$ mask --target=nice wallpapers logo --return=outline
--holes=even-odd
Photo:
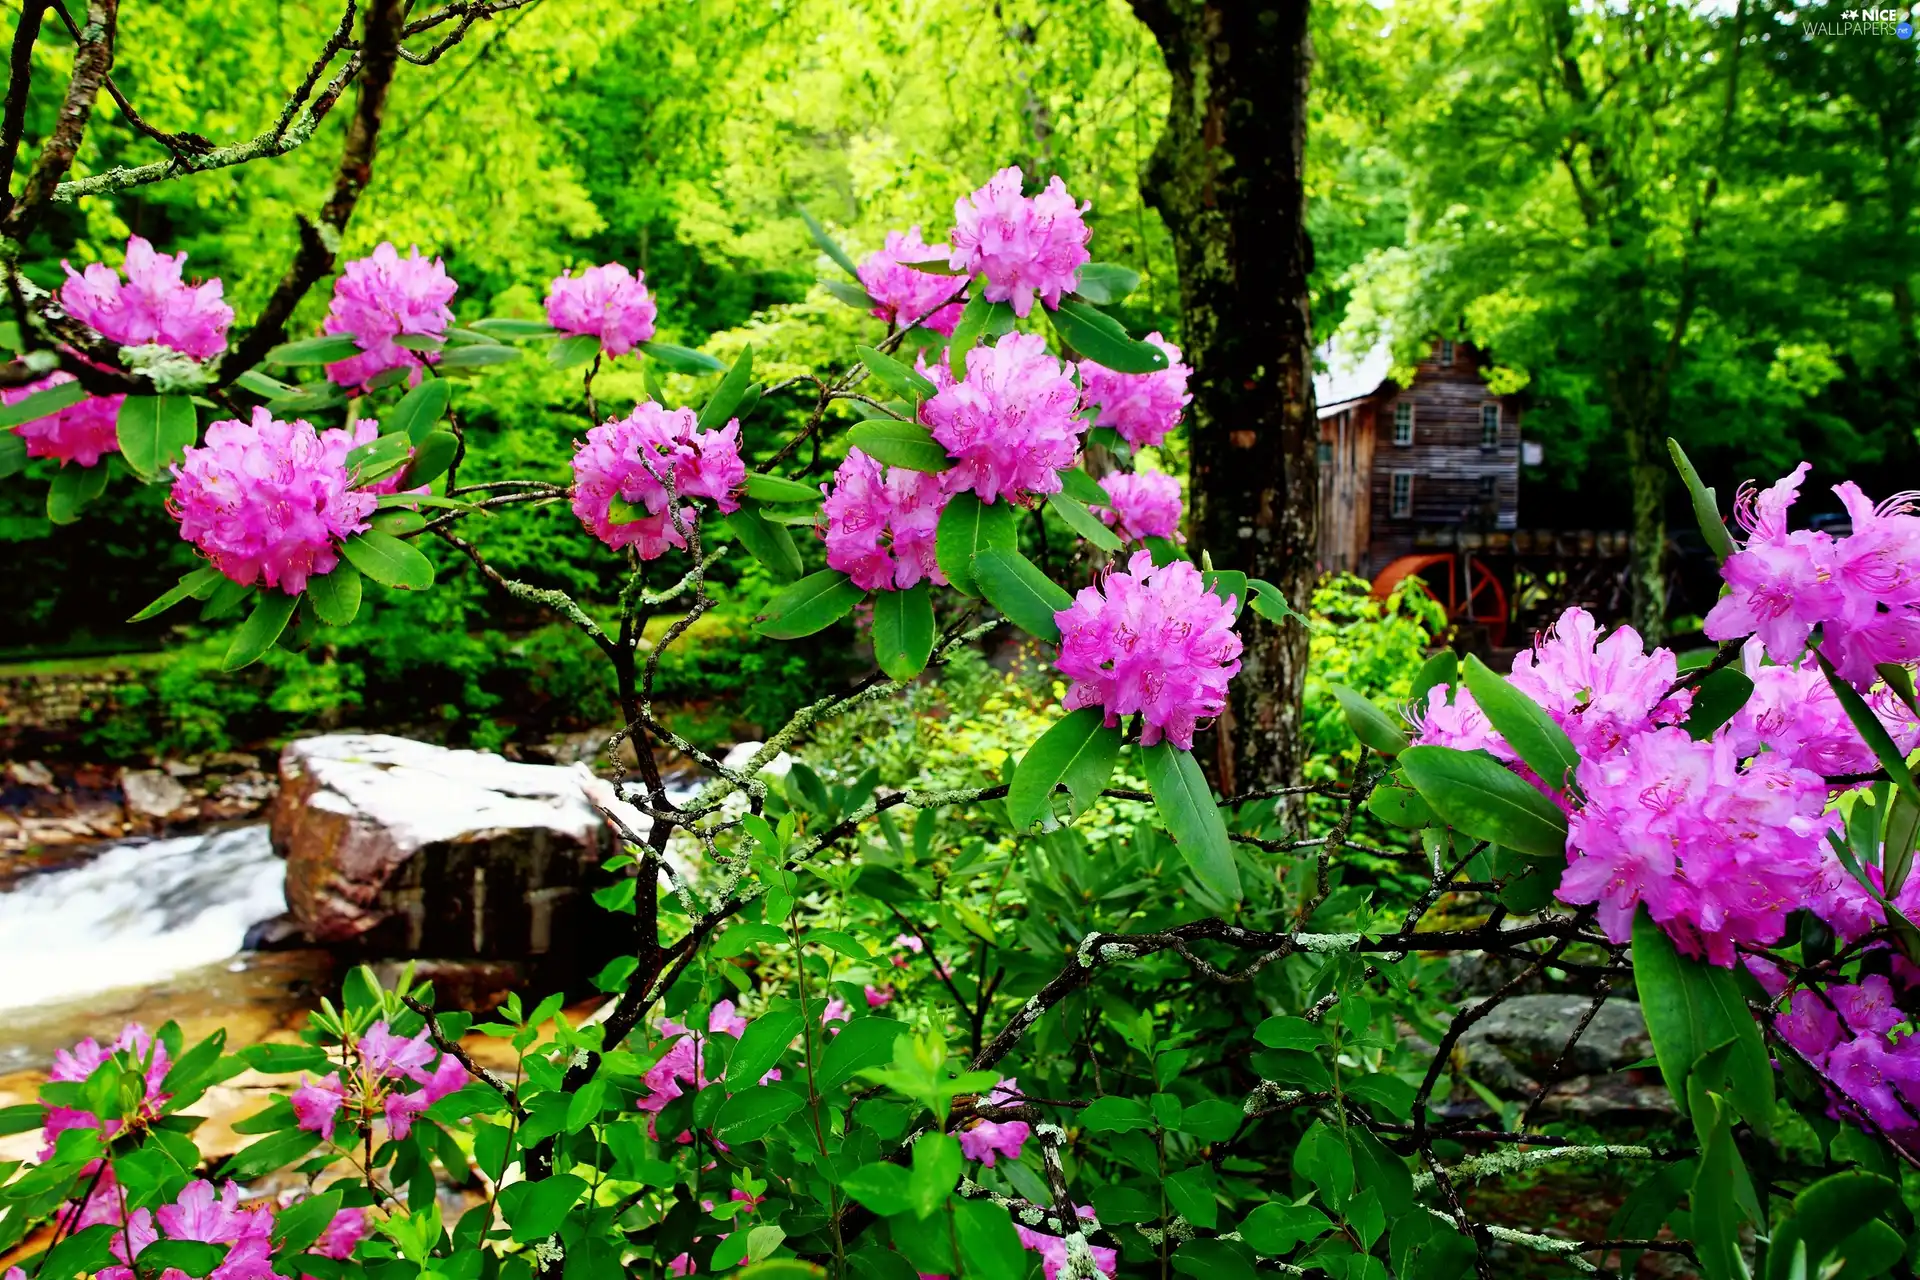
[[[1847,9],[1840,11],[1840,22],[1810,22],[1805,25],[1805,38],[1810,39],[1821,36],[1856,35],[1892,36],[1902,40],[1912,39],[1914,32],[1913,16],[1920,15],[1920,5],[1916,5],[1911,11],[1895,8]]]

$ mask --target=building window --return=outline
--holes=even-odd
[[[1454,365],[1455,357],[1455,344],[1449,340],[1443,340],[1438,343],[1437,362],[1440,367],[1450,368]]]
[[[1334,455],[1333,445],[1331,441],[1323,439],[1318,446],[1317,459],[1322,467],[1331,465]]]
[[[1481,408],[1481,449],[1494,449],[1498,446],[1501,422],[1500,406],[1496,404],[1484,404]]]
[[[1393,471],[1390,478],[1391,488],[1391,515],[1395,518],[1406,518],[1411,516],[1412,506],[1413,472],[1407,471]]]
[[[1414,406],[1409,400],[1396,403],[1393,413],[1393,445],[1404,447],[1413,444],[1414,422]]]

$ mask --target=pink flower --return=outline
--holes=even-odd
[[[1586,802],[1569,817],[1569,865],[1557,894],[1566,903],[1598,903],[1600,925],[1612,941],[1627,942],[1636,906],[1642,903],[1685,952],[1730,967],[1738,943],[1767,945],[1779,939],[1787,912],[1807,902],[1820,882],[1824,834],[1837,825],[1837,817],[1824,813],[1826,789],[1821,780],[1769,755],[1742,769],[1727,738],[1698,743],[1679,728],[1664,728],[1641,734],[1606,758],[1582,760],[1575,776]]]
[[[400,1037],[392,1034],[387,1023],[383,1020],[373,1024],[359,1039],[358,1050],[362,1062],[369,1071],[381,1079],[413,1078],[435,1059],[436,1051],[430,1043],[424,1030],[413,1037]]]
[[[1038,196],[1030,198],[1021,195],[1023,173],[1017,166],[1000,170],[985,186],[956,202],[950,266],[971,275],[986,274],[985,298],[990,301],[1011,301],[1016,315],[1027,316],[1036,294],[1048,308],[1058,308],[1062,295],[1077,287],[1078,271],[1090,258],[1086,245],[1092,234],[1082,215],[1091,207],[1087,202],[1077,206],[1057,175]]]
[[[1184,541],[1179,531],[1182,510],[1179,482],[1173,476],[1155,472],[1112,473],[1099,480],[1109,499],[1107,505],[1092,508],[1102,521],[1115,528],[1123,541],[1134,541],[1150,537]]]
[[[325,1257],[336,1259],[348,1259],[357,1245],[370,1234],[370,1225],[365,1207],[341,1209],[333,1218],[309,1252]]]
[[[1157,445],[1182,419],[1184,406],[1192,399],[1186,389],[1192,370],[1181,362],[1181,351],[1156,331],[1148,334],[1146,341],[1164,350],[1170,363],[1166,369],[1144,374],[1119,373],[1086,359],[1079,363],[1084,405],[1100,410],[1094,425],[1113,428],[1131,444],[1138,448]]]
[[[1677,659],[1671,651],[1661,648],[1648,655],[1640,635],[1632,627],[1620,627],[1597,644],[1598,625],[1585,609],[1566,609],[1550,632],[1516,657],[1509,682],[1544,708],[1566,732],[1583,759],[1607,755],[1635,734],[1684,720],[1692,700],[1692,690],[1666,694],[1677,675]]]
[[[947,580],[936,563],[934,541],[939,518],[947,500],[938,477],[900,467],[885,467],[855,447],[839,467],[822,506],[827,520],[825,536],[828,567],[848,574],[856,586],[866,590],[907,589],[926,579],[943,586]]]
[[[1063,1238],[1032,1230],[1015,1221],[1016,1231],[1023,1247],[1042,1255],[1045,1280],[1055,1280],[1067,1266],[1069,1257],[1067,1241]],[[1111,1277],[1116,1274],[1118,1255],[1115,1249],[1089,1245],[1094,1264],[1101,1274]],[[1086,1206],[1075,1206],[1078,1215],[1092,1217],[1092,1209]]]
[[[1902,493],[1875,507],[1851,481],[1834,487],[1852,519],[1851,533],[1833,543],[1832,574],[1844,597],[1839,617],[1825,621],[1823,647],[1839,676],[1864,692],[1878,680],[1877,664],[1910,665],[1920,659],[1920,517],[1915,514],[1920,494]]]
[[[1840,1016],[1857,1036],[1886,1036],[1907,1019],[1896,1004],[1893,989],[1887,978],[1876,974],[1862,977],[1857,985],[1833,986],[1828,993]]]
[[[421,1093],[404,1093],[395,1091],[387,1093],[383,1101],[383,1112],[390,1136],[395,1140],[404,1140],[410,1133],[413,1121],[427,1110],[428,1102]]]
[[[826,1004],[821,1015],[821,1026],[826,1027],[835,1022],[846,1022],[850,1020],[851,1014],[844,1000],[837,996],[832,996]],[[838,1034],[838,1028],[828,1028],[832,1034]]]
[[[1443,682],[1430,690],[1423,705],[1408,709],[1415,745],[1437,745],[1462,750],[1484,750],[1511,765],[1518,758],[1478,706],[1471,692],[1463,685],[1451,687]]]
[[[892,945],[904,948],[916,954],[922,953],[925,945],[922,939],[916,935],[903,933],[895,936]]]
[[[367,528],[377,500],[372,493],[352,489],[345,456],[368,432],[363,423],[355,436],[336,428],[319,433],[305,420],[282,422],[256,406],[249,424],[227,419],[210,425],[203,446],[186,448],[184,461],[171,467],[175,480],[167,506],[181,525],[181,537],[195,544],[228,577],[245,586],[261,581],[290,595],[300,594],[310,577],[328,573],[339,563],[338,542]]]
[[[869,984],[864,987],[865,1000],[869,1008],[877,1008],[887,1006],[894,998],[894,990],[891,985],[879,986]]]
[[[114,1234],[109,1245],[116,1257],[129,1264],[160,1238],[229,1245],[226,1256],[210,1274],[210,1280],[276,1280],[271,1263],[270,1233],[274,1219],[264,1202],[251,1206],[241,1205],[238,1186],[229,1181],[217,1199],[210,1181],[198,1180],[188,1183],[174,1203],[153,1211],[138,1209],[128,1220],[125,1230]],[[99,1273],[104,1280],[133,1280],[131,1266],[107,1267]],[[162,1280],[185,1280],[184,1273],[170,1268],[162,1273]]]
[[[136,1067],[151,1058],[145,1070],[145,1094],[134,1118],[141,1123],[158,1117],[171,1096],[160,1090],[171,1064],[167,1050],[138,1023],[129,1023],[112,1043],[104,1047],[91,1037],[55,1053],[48,1077],[51,1082],[82,1083],[116,1053],[125,1053]],[[89,1111],[63,1106],[50,1106],[44,1123],[42,1160],[52,1158],[59,1134],[71,1129],[96,1128],[109,1138],[125,1128],[125,1119],[103,1119]]]
[[[921,405],[920,418],[957,464],[940,477],[947,493],[970,489],[988,504],[1003,496],[1015,501],[1060,490],[1059,471],[1072,465],[1087,423],[1076,415],[1077,389],[1037,334],[1008,333],[990,347],[977,348],[968,358],[966,380],[954,383],[942,364],[929,370],[939,391]]]
[[[337,1071],[317,1082],[309,1084],[303,1075],[301,1087],[292,1094],[290,1100],[299,1128],[320,1134],[324,1140],[331,1141],[339,1112],[346,1100],[346,1092]]]
[[[697,1267],[691,1258],[690,1252],[683,1252],[670,1260],[667,1266],[667,1272],[669,1276],[681,1277],[695,1274]]]
[[[117,417],[125,396],[116,395],[102,397],[88,396],[74,404],[15,426],[13,430],[25,440],[28,457],[56,458],[62,466],[71,461],[82,467],[96,466],[104,455],[118,452]],[[26,385],[0,389],[0,403],[14,404],[37,392],[74,380],[72,373],[57,371]]]
[[[1743,653],[1743,668],[1754,683],[1754,692],[1725,728],[1739,755],[1752,755],[1764,748],[1780,753],[1797,766],[1829,778],[1871,772],[1878,768],[1877,759],[1845,712],[1814,658],[1810,655],[1794,665],[1766,664],[1759,640],[1751,640]],[[1920,745],[1920,724],[1891,690],[1884,687],[1869,692],[1867,700],[1904,754]]]
[[[400,258],[391,242],[382,242],[369,257],[348,263],[335,283],[331,306],[322,327],[325,333],[352,335],[363,354],[327,366],[327,376],[338,385],[359,388],[387,369],[422,367],[422,355],[397,344],[396,339],[403,335],[443,338],[454,317],[448,305],[458,288],[438,259],[424,260],[415,246],[406,259]]]
[[[194,286],[183,283],[182,274],[187,253],[171,256],[155,253],[150,243],[137,235],[128,240],[125,257],[126,280],[104,263],[92,263],[80,274],[63,260],[67,278],[61,289],[61,302],[68,313],[118,346],[159,344],[202,361],[222,353],[234,312],[222,299],[223,283],[217,278]]]
[[[957,1136],[966,1158],[979,1161],[987,1167],[993,1167],[998,1156],[1017,1161],[1031,1130],[1028,1124],[1020,1121],[998,1122],[983,1119],[976,1122],[972,1128],[959,1132]]]
[[[692,409],[671,410],[645,400],[626,418],[591,428],[575,451],[573,511],[583,524],[612,549],[634,546],[643,561],[658,558],[670,547],[684,548],[687,541],[669,513],[665,479],[670,476],[680,498],[706,497],[724,513],[739,509],[735,492],[744,482],[746,470],[739,453],[739,425],[736,418],[720,430],[700,431]],[[616,524],[610,508],[615,497],[632,506],[644,507],[645,514]],[[692,507],[679,508],[680,523],[690,528],[694,517]]]
[[[1056,667],[1072,681],[1064,700],[1066,708],[1102,707],[1109,727],[1136,711],[1143,715],[1141,743],[1150,747],[1164,739],[1188,751],[1199,720],[1218,715],[1224,707],[1227,683],[1240,670],[1241,639],[1233,632],[1234,605],[1205,589],[1198,569],[1183,559],[1155,569],[1149,553],[1135,552],[1126,570],[1108,573],[1103,584],[1082,588],[1071,607],[1054,615],[1063,637]]]
[[[896,328],[909,328],[918,323],[944,336],[951,336],[961,315],[962,305],[949,301],[966,286],[965,278],[915,270],[903,264],[929,262],[951,254],[946,245],[930,246],[923,242],[918,224],[904,233],[896,231],[887,233],[885,247],[872,253],[860,264],[857,275],[875,305],[872,314]]]
[[[654,337],[657,308],[644,283],[644,272],[637,275],[618,262],[585,269],[578,279],[566,273],[552,281],[545,305],[550,324],[566,333],[599,337],[606,354],[617,357]]]

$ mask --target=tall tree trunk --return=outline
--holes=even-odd
[[[1217,569],[1237,569],[1272,583],[1303,608],[1315,580],[1317,467],[1307,283],[1312,253],[1304,225],[1303,161],[1310,45],[1307,0],[1132,0],[1134,11],[1156,36],[1172,78],[1169,119],[1141,181],[1144,199],[1161,214],[1173,238],[1181,285],[1184,356],[1191,365],[1191,530],[1196,554],[1207,553]],[[1301,763],[1301,707],[1308,639],[1298,623],[1276,625],[1242,614],[1243,666],[1215,735],[1216,780],[1227,792],[1296,781]]]
[[[1628,458],[1632,511],[1630,575],[1631,621],[1649,646],[1663,641],[1666,627],[1665,498],[1670,462],[1660,431],[1645,412],[1629,408],[1625,414],[1616,413],[1615,419],[1623,433]]]

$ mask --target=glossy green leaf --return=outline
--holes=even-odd
[[[999,547],[987,547],[974,557],[973,566],[975,579],[986,599],[1014,624],[1034,637],[1049,643],[1059,643],[1060,634],[1054,615],[1071,607],[1073,597],[1017,551]]]
[[[863,287],[843,281],[835,280],[822,280],[817,282],[840,302],[858,311],[865,313],[873,311],[877,304]]]
[[[8,430],[0,430],[0,481],[24,471],[28,458],[25,440],[15,432]]]
[[[854,1169],[842,1180],[841,1189],[865,1207],[882,1216],[889,1216],[906,1212],[910,1204],[908,1185],[909,1174],[907,1169],[891,1163],[876,1162]]]
[[[953,1204],[953,1224],[966,1274],[981,1277],[1018,1277],[1025,1272],[1029,1255],[1024,1250],[1008,1210],[988,1201],[961,1199]]]
[[[1168,367],[1168,356],[1158,345],[1134,340],[1119,323],[1086,302],[1064,299],[1058,309],[1047,313],[1062,341],[1082,356],[1116,372],[1138,374],[1157,372]]]
[[[967,357],[986,335],[1009,332],[1015,319],[1008,302],[988,302],[981,291],[976,290],[965,305],[948,344],[949,367],[956,381],[965,380],[967,370]]]
[[[670,373],[693,375],[703,375],[721,371],[727,367],[723,362],[703,352],[682,346],[656,341],[641,343],[639,348],[649,359],[658,363]]]
[[[936,561],[951,585],[964,594],[977,597],[981,594],[974,572],[974,560],[979,553],[990,548],[1014,549],[1017,545],[1017,515],[1010,502],[984,504],[970,490],[953,494],[940,517],[936,532]]]
[[[529,1244],[544,1240],[559,1231],[568,1213],[588,1188],[588,1182],[576,1175],[564,1172],[536,1181],[515,1183],[501,1189],[498,1198],[498,1206],[516,1243]]]
[[[226,1162],[219,1177],[250,1181],[299,1161],[321,1143],[320,1135],[305,1130],[295,1129],[269,1135],[243,1148]]]
[[[1705,486],[1683,449],[1675,439],[1668,438],[1669,452],[1688,492],[1697,523],[1708,546],[1723,564],[1733,552],[1732,538],[1718,511],[1715,490]]]
[[[601,353],[601,340],[597,335],[581,334],[562,338],[550,345],[547,351],[547,359],[556,369],[567,370],[586,365]]]
[[[164,476],[169,466],[183,457],[185,449],[193,444],[197,436],[197,415],[191,399],[183,395],[140,396],[131,394],[123,400],[116,422],[116,435],[122,457],[140,478],[150,482]]]
[[[1017,828],[1025,828],[1051,812],[1051,799],[1056,787],[1065,784],[1073,797],[1075,813],[1086,811],[1109,782],[1123,740],[1119,730],[1104,725],[1104,713],[1098,708],[1082,708],[1070,712],[1048,729],[1027,751],[1015,769],[1007,799],[1008,817]]]
[[[881,590],[874,594],[872,635],[877,665],[891,679],[904,682],[917,676],[929,661],[935,640],[935,620],[928,581],[923,581],[910,588],[899,590]]]
[[[756,1086],[734,1094],[721,1105],[713,1124],[716,1137],[730,1144],[758,1140],[803,1107],[805,1099],[791,1090],[767,1086]]]
[[[240,669],[256,661],[270,649],[283,633],[299,602],[299,597],[288,595],[277,588],[262,586],[257,593],[254,606],[247,618],[233,634],[223,660],[222,669],[230,671]]]
[[[1729,666],[1706,677],[1694,687],[1694,697],[1685,725],[1687,731],[1694,739],[1704,741],[1729,720],[1746,704],[1754,688],[1753,681],[1742,671]]]
[[[1116,552],[1123,546],[1121,539],[1080,501],[1057,492],[1047,496],[1047,504],[1073,531],[1103,551]]]
[[[1332,1230],[1333,1224],[1326,1214],[1314,1206],[1275,1201],[1258,1206],[1243,1219],[1239,1229],[1242,1239],[1259,1254],[1267,1256],[1283,1255],[1304,1242],[1316,1239]]]
[[[108,477],[108,468],[103,459],[101,464],[88,468],[63,464],[55,474],[49,489],[46,508],[48,521],[58,526],[77,522],[85,508],[104,493]]]
[[[85,388],[76,380],[70,380],[33,392],[10,405],[0,406],[0,430],[14,427],[58,412],[77,403],[86,398]]]
[[[1100,483],[1085,471],[1075,466],[1056,473],[1062,484],[1061,493],[1083,505],[1094,506],[1108,505],[1110,496]]]
[[[1416,706],[1424,706],[1430,693],[1435,687],[1444,684],[1451,689],[1459,684],[1458,667],[1458,657],[1452,650],[1443,649],[1427,658],[1415,676],[1410,695],[1410,702]]]
[[[1443,823],[1473,840],[1502,845],[1530,856],[1564,861],[1567,835],[1566,815],[1544,795],[1485,753],[1434,746],[1413,746],[1401,752],[1398,758],[1404,775]]]
[[[1310,622],[1309,618],[1295,609],[1280,589],[1268,582],[1255,578],[1248,578],[1248,587],[1253,596],[1247,603],[1257,615],[1276,625],[1292,620],[1306,626]],[[1160,556],[1156,553],[1156,564],[1161,563]]]
[[[891,391],[912,403],[933,397],[937,389],[931,381],[907,364],[868,346],[856,346],[856,353],[872,374]]]
[[[854,425],[848,432],[849,443],[882,463],[921,472],[936,474],[950,469],[954,464],[946,449],[935,441],[926,427],[916,423],[885,419],[874,419]]]
[[[1097,306],[1104,306],[1122,301],[1139,287],[1141,279],[1140,273],[1119,264],[1091,262],[1081,266],[1076,274],[1075,295]]]
[[[1225,825],[1203,773],[1191,754],[1164,742],[1141,749],[1140,757],[1158,813],[1190,870],[1203,885],[1232,902],[1241,898],[1240,876]]]
[[[729,1092],[737,1092],[755,1086],[778,1061],[789,1045],[800,1033],[803,1025],[799,1013],[789,1010],[764,1014],[747,1025],[727,1064],[725,1078]]]
[[[362,574],[351,563],[342,561],[328,574],[309,578],[306,589],[306,598],[316,617],[328,625],[345,626],[354,620],[360,607],[363,591]]]
[[[446,431],[430,431],[415,443],[411,459],[406,465],[398,485],[402,492],[423,487],[445,474],[453,464],[459,452],[459,440],[453,433]]]
[[[1726,1061],[1727,1091],[1743,1117],[1761,1134],[1769,1131],[1773,1105],[1772,1068],[1763,1042],[1732,971],[1681,955],[1670,938],[1642,907],[1636,916],[1632,934],[1632,959],[1640,1001],[1661,1073],[1673,1098],[1685,1115],[1692,1076],[1701,1059],[1725,1044],[1732,1046]],[[1721,1088],[1719,1081],[1708,1081],[1708,1087]]]
[[[1797,1245],[1804,1247],[1808,1274],[1820,1274],[1822,1264],[1863,1227],[1881,1215],[1899,1211],[1899,1187],[1888,1179],[1862,1169],[1839,1172],[1815,1182],[1795,1195],[1791,1215],[1774,1231],[1765,1280],[1791,1280],[1791,1262]]]
[[[1214,1194],[1210,1169],[1203,1165],[1184,1170],[1165,1179],[1161,1187],[1172,1207],[1190,1222],[1205,1230],[1215,1230],[1218,1224],[1219,1208]]]
[[[546,321],[501,317],[489,317],[473,322],[471,328],[495,340],[553,338],[562,332]]]
[[[423,590],[431,587],[435,579],[434,567],[430,559],[412,544],[375,529],[348,538],[341,545],[341,553],[368,578],[387,587],[412,590]]]
[[[1731,1110],[1696,1077],[1688,1081],[1688,1113],[1694,1121],[1701,1147],[1700,1160],[1690,1198],[1692,1242],[1704,1280],[1746,1280],[1749,1274],[1741,1252],[1740,1227],[1751,1216],[1744,1211],[1743,1201],[1752,1199],[1749,1177],[1732,1134]]]
[[[723,428],[736,413],[753,381],[752,374],[754,351],[750,343],[742,351],[699,413],[698,425],[701,430],[717,430]]]
[[[274,1217],[269,1239],[275,1247],[287,1253],[303,1252],[318,1240],[342,1205],[345,1193],[340,1188],[306,1197],[281,1210]]]
[[[521,359],[523,353],[520,348],[502,344],[477,344],[447,349],[435,365],[436,370],[443,372],[453,370],[471,369],[495,366]]]
[[[270,349],[265,357],[266,363],[284,365],[312,365],[333,363],[349,359],[361,353],[361,347],[351,335],[338,334],[322,336],[285,343]]]
[[[1361,694],[1345,685],[1329,682],[1328,687],[1342,707],[1349,727],[1359,741],[1369,749],[1385,757],[1394,758],[1407,749],[1409,740],[1405,732],[1392,718]]]
[[[850,1019],[826,1044],[816,1068],[816,1084],[823,1092],[845,1084],[866,1068],[884,1065],[892,1060],[895,1042],[907,1029],[905,1024],[893,1019],[869,1016]]]
[[[964,1166],[962,1149],[956,1139],[942,1132],[925,1132],[914,1142],[907,1186],[909,1209],[923,1221],[942,1207],[958,1182]]]
[[[851,276],[858,278],[857,266],[848,254],[828,233],[804,205],[795,205],[815,244],[832,260]]]
[[[799,580],[776,595],[756,618],[755,631],[773,639],[792,639],[814,634],[844,617],[867,595],[844,574],[833,570],[822,570]]]
[[[419,445],[444,416],[450,404],[451,388],[449,383],[437,377],[425,377],[419,385],[406,393],[387,417],[384,427],[385,432],[405,435],[412,444]]]
[[[1533,772],[1554,789],[1565,792],[1580,758],[1566,734],[1548,713],[1516,686],[1494,673],[1478,656],[1469,654],[1464,661],[1464,681],[1478,706],[1519,757]]]
[[[130,618],[129,622],[141,622],[156,616],[189,598],[198,598],[218,584],[224,577],[217,568],[209,565],[193,571],[181,577],[176,585]]]
[[[737,510],[722,517],[726,526],[754,557],[768,569],[778,581],[792,582],[804,572],[804,565],[800,552],[791,535],[784,526],[768,520],[764,511],[757,503],[749,501],[741,505]]]
[[[824,497],[818,487],[781,477],[754,472],[748,472],[745,479],[745,492],[747,496],[761,502],[779,504],[810,504],[818,506]]]

